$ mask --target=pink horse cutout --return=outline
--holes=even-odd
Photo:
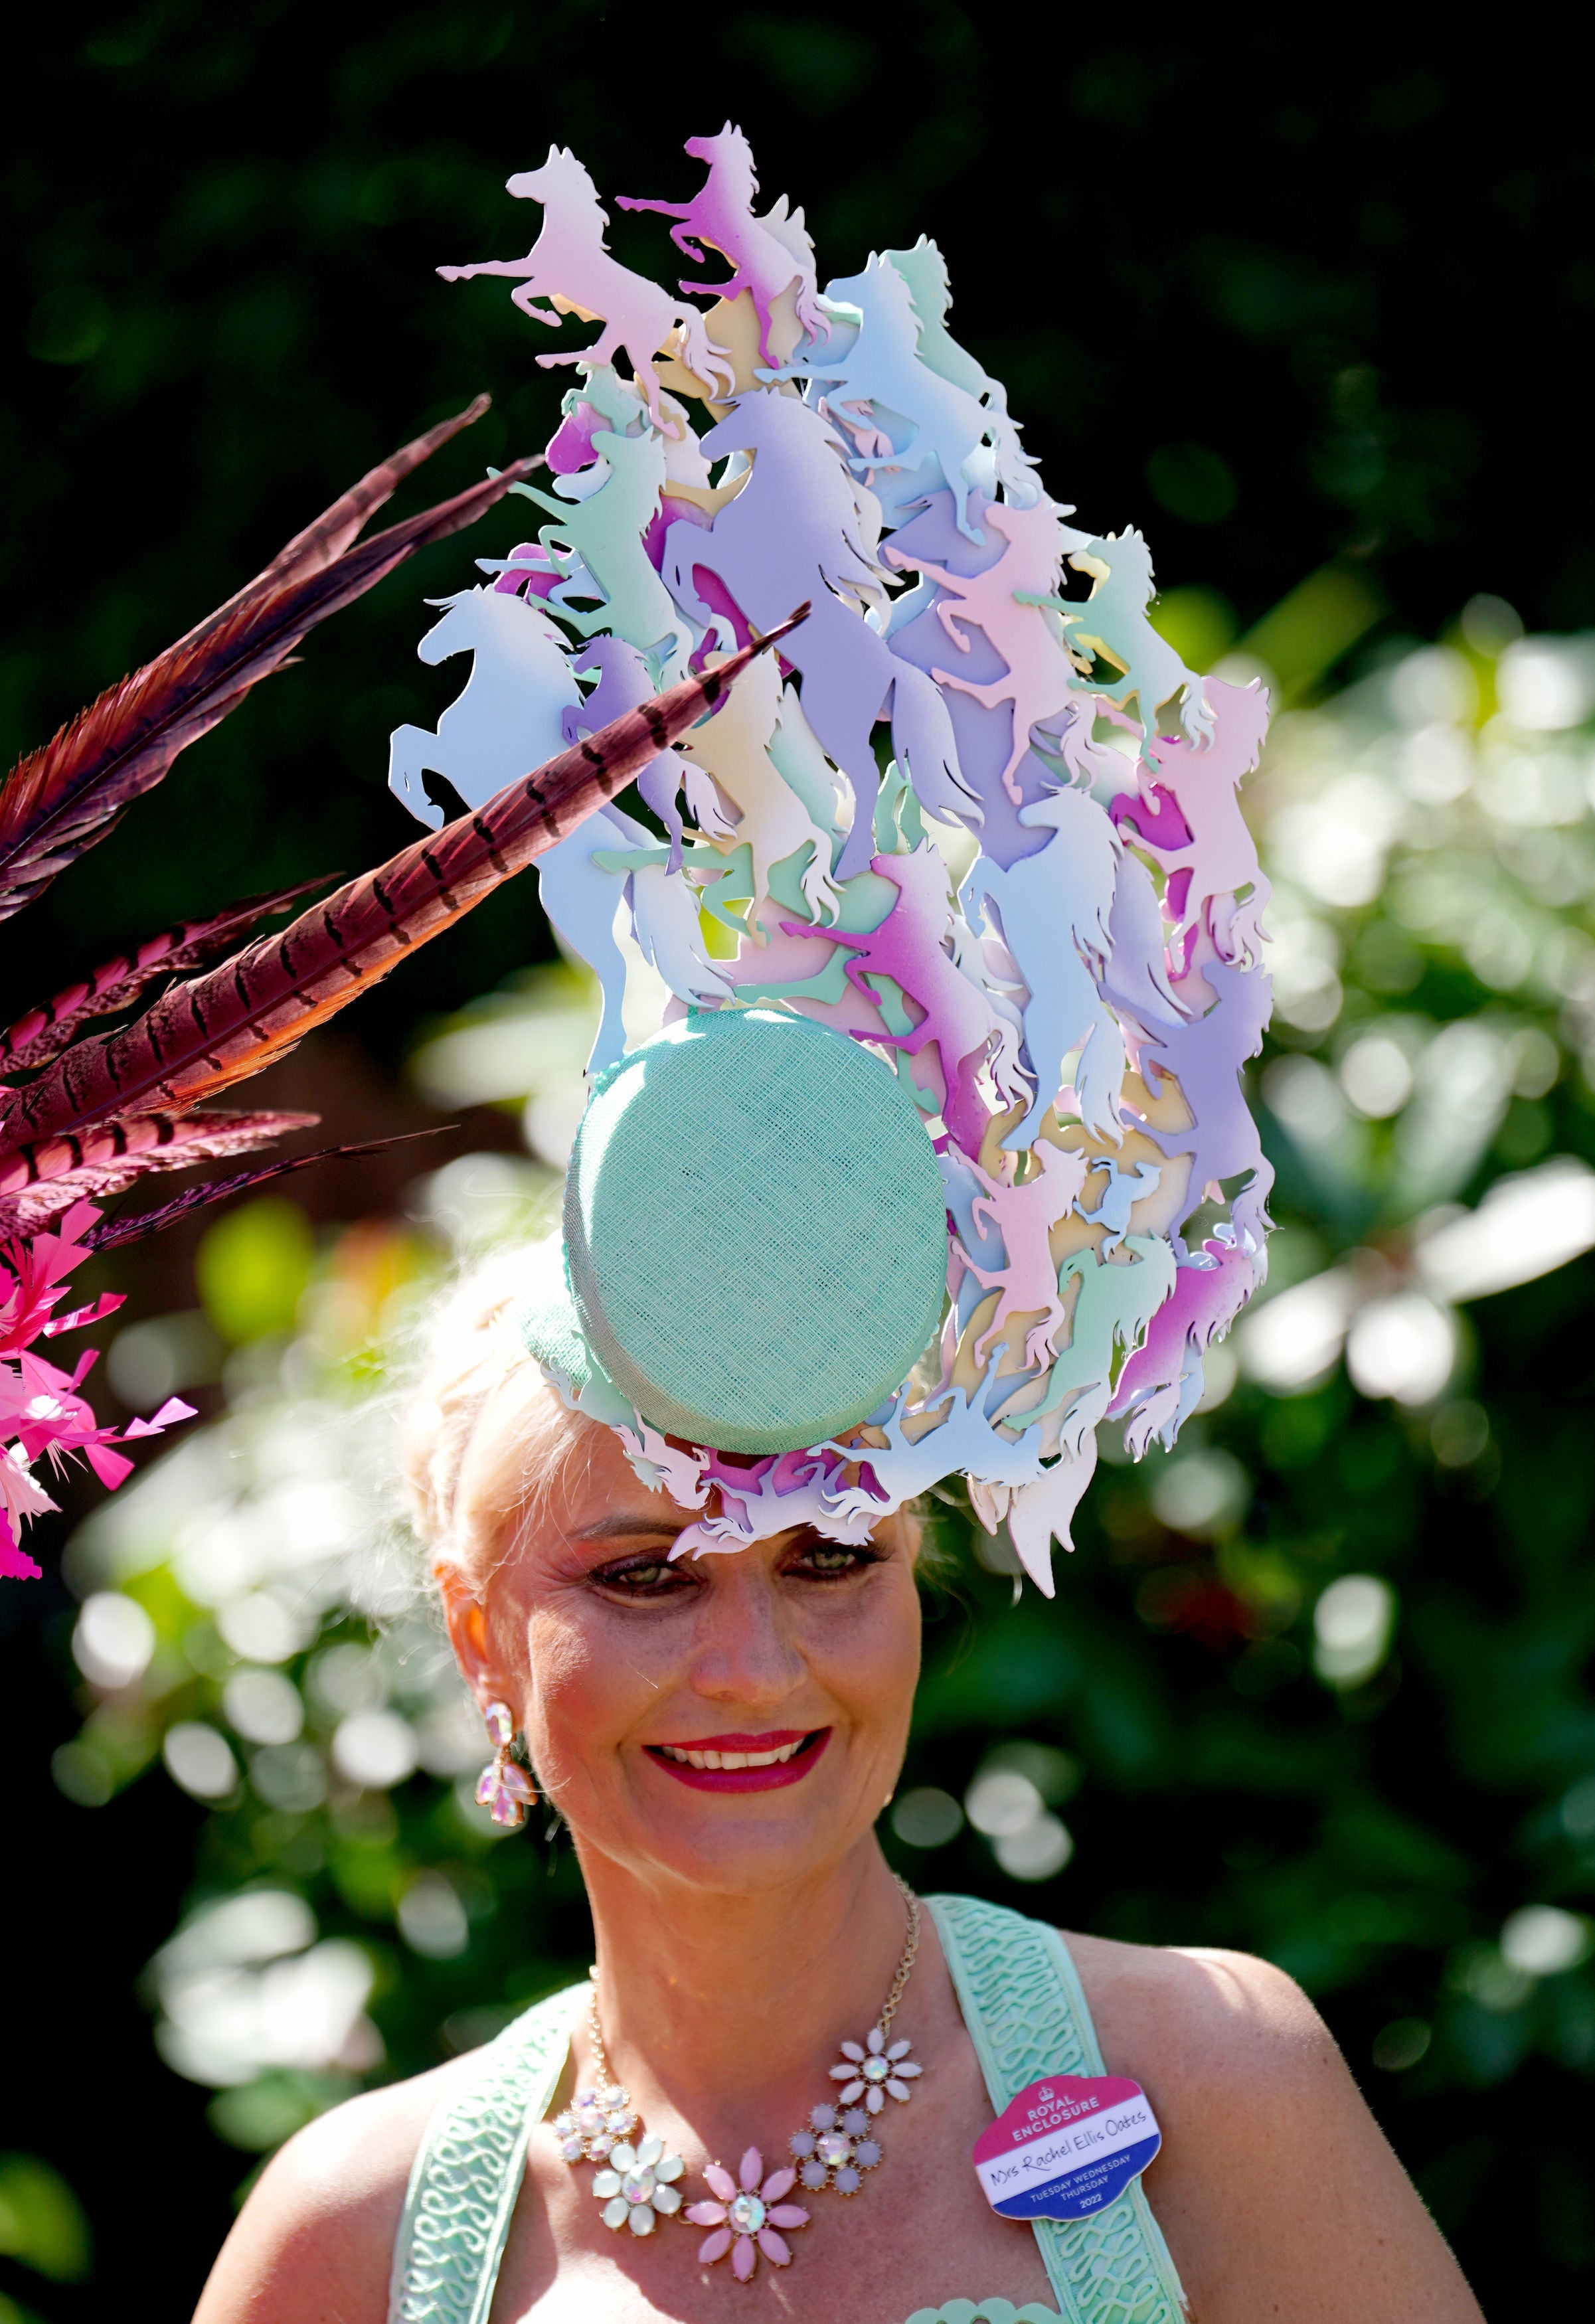
[[[1179,1266],[1172,1291],[1152,1318],[1144,1344],[1127,1359],[1108,1411],[1111,1418],[1132,1414],[1125,1443],[1137,1459],[1143,1456],[1155,1433],[1167,1450],[1203,1393],[1203,1358],[1212,1342],[1225,1336],[1253,1290],[1257,1276],[1250,1254],[1237,1243],[1211,1240],[1204,1243],[1203,1256]]]
[[[1261,925],[1272,886],[1259,869],[1256,846],[1240,807],[1239,785],[1258,764],[1269,719],[1269,695],[1258,678],[1242,687],[1212,678],[1205,683],[1214,722],[1212,742],[1200,751],[1185,737],[1161,738],[1150,747],[1150,766],[1140,770],[1139,800],[1115,810],[1161,858],[1167,872],[1165,914],[1183,935],[1206,927],[1221,959],[1258,959],[1266,933]],[[1237,890],[1251,890],[1244,904],[1236,901]]]
[[[776,301],[784,291],[794,290],[796,319],[810,337],[830,337],[830,323],[819,303],[814,251],[800,208],[789,213],[784,194],[761,219],[753,213],[753,199],[759,189],[751,147],[742,131],[727,121],[719,135],[688,139],[684,151],[708,166],[705,184],[685,204],[622,197],[616,198],[622,209],[659,213],[678,221],[670,227],[671,238],[695,265],[705,266],[703,244],[723,255],[733,271],[724,283],[701,279],[681,281],[682,292],[709,295],[729,301],[747,290],[760,319],[760,356],[766,364],[784,360],[790,347],[773,352],[770,338]]]
[[[1026,1337],[1025,1360],[1031,1368],[1050,1364],[1068,1312],[1059,1295],[1058,1269],[1052,1257],[1049,1240],[1053,1228],[1069,1213],[1082,1192],[1091,1160],[1084,1153],[1062,1148],[1048,1139],[1039,1139],[1032,1150],[1040,1170],[1021,1183],[1015,1183],[1010,1161],[1008,1176],[993,1180],[971,1156],[969,1165],[983,1189],[971,1204],[977,1230],[995,1229],[1002,1240],[1004,1265],[985,1269],[961,1246],[959,1257],[984,1290],[1000,1287],[1000,1304],[973,1351],[975,1363],[983,1368],[991,1345],[1017,1314],[1040,1313],[1040,1318]]]
[[[946,1093],[945,1117],[949,1132],[966,1155],[977,1155],[991,1114],[978,1086],[979,1070],[991,1054],[997,1084],[1010,1102],[1021,1088],[1014,1029],[993,1008],[990,997],[943,947],[953,918],[945,864],[928,841],[907,855],[877,855],[871,869],[899,890],[899,899],[875,930],[847,936],[783,921],[788,936],[825,936],[853,955],[846,964],[846,980],[862,994],[866,976],[889,977],[927,1013],[910,1031],[871,1036],[913,1057],[933,1042],[938,1053]]]
[[[719,379],[728,391],[734,383],[722,352],[712,344],[700,311],[677,304],[662,288],[620,264],[608,252],[604,237],[608,221],[591,176],[571,151],[552,146],[542,168],[511,176],[505,189],[512,197],[536,199],[544,205],[543,228],[524,259],[472,263],[437,270],[445,281],[468,280],[484,274],[514,280],[512,300],[530,318],[557,329],[564,318],[534,303],[540,296],[603,320],[601,337],[588,347],[539,355],[539,366],[610,364],[623,346],[645,392],[651,420],[666,434],[672,427],[660,407],[660,385],[652,360],[678,331],[683,359],[693,374],[712,386]]]
[[[917,569],[943,591],[934,609],[948,638],[966,655],[970,649],[965,626],[979,627],[1008,666],[1005,676],[982,685],[938,668],[932,673],[936,681],[969,694],[989,709],[1007,701],[1012,709],[1012,742],[1001,779],[1010,799],[1019,805],[1022,795],[1014,775],[1030,746],[1031,730],[1067,706],[1079,670],[1041,602],[1058,592],[1064,555],[1089,539],[1062,521],[1067,512],[1043,499],[1029,509],[995,502],[982,511],[985,525],[1003,536],[1007,544],[996,563],[967,578],[919,557]],[[909,560],[888,543],[882,550],[883,562],[899,566]]]

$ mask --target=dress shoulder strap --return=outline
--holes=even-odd
[[[927,1898],[996,2113],[1027,2085],[1051,2073],[1101,2075],[1104,2070],[1090,2014],[1068,1947],[1057,1931],[1001,1907],[965,1897]],[[1039,2250],[1065,2324],[1185,2324],[1186,2308],[1176,2271],[1139,2179],[1115,2201],[1084,2222],[1034,2221]]]
[[[388,2313],[389,2324],[486,2324],[514,2206],[519,2194],[530,2132],[546,2110],[564,2069],[576,2008],[585,1987],[570,1987],[536,2004],[481,2050],[470,2078],[444,2100],[429,2122],[412,2168],[395,2246]]]

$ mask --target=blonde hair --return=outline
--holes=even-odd
[[[436,1562],[456,1565],[478,1591],[523,1530],[534,1526],[577,1459],[591,1456],[596,1423],[566,1407],[524,1345],[514,1322],[516,1308],[547,1264],[546,1243],[498,1248],[462,1277],[428,1319],[423,1364],[402,1420],[401,1443],[411,1525]]]

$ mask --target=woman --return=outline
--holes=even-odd
[[[926,1914],[884,2047],[899,2090],[851,2136],[856,2200],[780,2185],[795,2126],[822,2179],[811,2110],[850,2093],[828,2076],[844,2042],[861,2057],[901,1973],[913,1910],[885,1864],[873,1829],[900,1769],[919,1661],[916,1522],[903,1510],[852,1546],[798,1526],[729,1554],[668,1563],[685,1513],[636,1474],[613,1431],[567,1408],[526,1349],[518,1271],[502,1259],[462,1296],[439,1342],[411,1444],[411,1478],[460,1667],[480,1705],[508,1704],[542,1790],[567,1823],[593,1906],[596,1985],[540,2006],[487,2050],[346,2104],[301,2132],[271,2163],[244,2209],[200,2301],[198,2324],[382,2324],[388,2316],[624,2323],[714,2317],[730,2296],[790,2324],[1003,2324],[1019,2318],[1178,2319],[1179,2285],[1198,2323],[1462,2324],[1480,2311],[1310,2004],[1283,1973],[1241,1954],[1134,1946],[1070,1933],[1063,1949],[1013,1916],[1011,1963],[1044,1960],[1054,1983],[994,1997],[954,1899]],[[1145,2090],[1164,2141],[1111,2251],[1085,2227],[1032,2228],[990,2208],[970,2158],[994,2110],[982,2061],[1006,2016],[1019,2082],[1071,2067],[1053,2043],[1077,2042],[1074,2070],[1128,2078]],[[605,2159],[566,2161],[574,2096],[608,2080],[622,2084],[642,2185],[645,2135],[664,2143],[651,2197],[605,2225]],[[703,2176],[716,2159],[736,2174],[731,2202]],[[973,2031],[948,1962],[958,1954]],[[625,2232],[644,2209],[658,2232]]]

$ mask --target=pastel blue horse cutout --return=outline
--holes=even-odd
[[[919,349],[921,325],[909,283],[889,259],[873,254],[860,274],[829,282],[825,297],[828,307],[853,307],[861,320],[851,346],[808,349],[769,376],[813,382],[825,389],[829,403],[870,404],[876,419],[870,435],[886,434],[888,450],[860,450],[854,465],[869,471],[889,468],[916,477],[927,468],[954,493],[958,526],[971,539],[978,538],[969,517],[968,498],[977,490],[992,498],[998,483],[1019,503],[1034,498],[1037,489],[1032,466],[1020,449],[1017,428],[1004,409],[994,409],[924,361]]]
[[[850,779],[855,798],[853,824],[835,872],[844,880],[865,869],[872,851],[872,811],[880,777],[871,738],[876,722],[890,711],[894,750],[927,813],[977,821],[980,808],[963,785],[945,706],[932,679],[896,658],[862,611],[886,604],[886,575],[877,560],[879,507],[853,477],[832,425],[800,400],[768,389],[742,395],[730,414],[699,440],[706,456],[751,454],[754,466],[741,492],[719,511],[710,530],[683,519],[668,526],[663,547],[661,575],[678,604],[730,650],[739,642],[734,624],[704,599],[696,576],[711,574],[749,624],[762,632],[773,628],[797,603],[810,603],[810,617],[786,642],[783,652],[800,674],[803,712],[825,752]]]
[[[1034,1096],[1022,1120],[1002,1139],[1010,1151],[1031,1144],[1058,1093],[1063,1059],[1083,1041],[1074,1083],[1083,1120],[1094,1135],[1119,1143],[1122,1136],[1118,1101],[1126,1065],[1124,1034],[1102,1000],[1091,963],[1103,964],[1111,947],[1110,918],[1122,851],[1104,814],[1086,794],[1062,789],[1020,811],[1020,822],[1030,828],[1050,826],[1054,835],[1043,849],[1006,869],[979,854],[961,886],[960,901],[971,927],[979,932],[991,916],[1028,995],[1022,1009],[1026,1047],[1035,1081]]]
[[[583,699],[559,631],[538,604],[484,586],[429,603],[447,609],[416,649],[422,661],[435,665],[461,651],[474,654],[471,675],[463,691],[440,716],[435,732],[403,724],[391,736],[388,782],[396,795],[422,823],[438,829],[445,812],[429,795],[422,777],[429,771],[447,778],[469,809],[481,807],[506,784],[524,776],[567,748],[563,720]]]
[[[586,1069],[591,1076],[625,1054],[624,1002],[628,964],[614,928],[622,901],[629,906],[632,933],[641,953],[681,1001],[698,1005],[733,998],[733,989],[707,958],[694,892],[684,878],[671,876],[659,862],[652,834],[612,802],[585,819],[538,861],[541,906],[567,948],[591,967],[600,982],[602,1017]]]

